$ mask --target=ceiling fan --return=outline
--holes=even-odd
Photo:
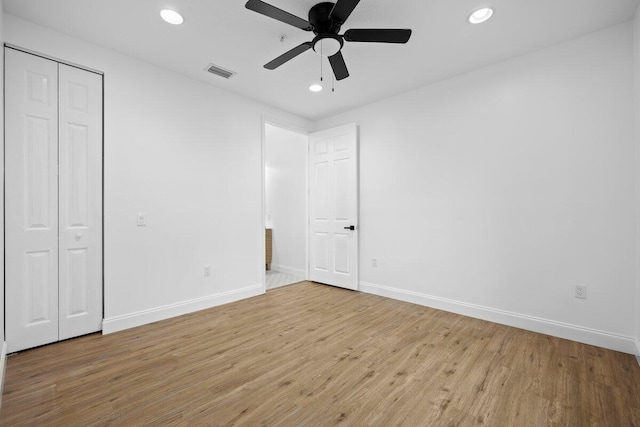
[[[349,29],[343,34],[338,34],[342,26],[358,4],[360,0],[337,0],[336,3],[328,2],[319,3],[312,7],[309,12],[308,21],[275,7],[260,0],[250,0],[245,4],[246,8],[256,12],[306,31],[311,31],[317,36],[311,41],[300,44],[287,52],[264,65],[269,70],[275,69],[304,52],[310,49],[328,58],[336,79],[341,80],[347,78],[349,74],[341,50],[345,42],[407,43],[413,30],[407,29]]]

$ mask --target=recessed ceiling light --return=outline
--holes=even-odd
[[[488,7],[486,8],[482,8],[477,10],[470,15],[468,19],[470,23],[475,24],[479,24],[485,22],[491,18],[493,14],[493,9]]]
[[[309,86],[309,90],[312,92],[319,92],[323,90],[323,89],[322,85],[318,84],[313,84]]]
[[[162,19],[171,24],[175,25],[179,25],[183,23],[184,21],[183,17],[177,12],[173,10],[167,9],[165,9],[160,12]]]

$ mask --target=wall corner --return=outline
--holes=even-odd
[[[636,245],[635,249],[636,267],[636,282],[635,303],[634,307],[635,315],[635,329],[636,357],[640,365],[640,5],[636,12],[633,24],[633,55],[634,97],[634,130],[635,130],[633,147],[635,156],[634,175],[636,191]]]

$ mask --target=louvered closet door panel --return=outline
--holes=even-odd
[[[102,76],[94,73],[60,64],[59,69],[59,221],[60,238],[59,251],[59,334],[60,340],[101,330],[102,316],[102,108]]]
[[[6,339],[9,353],[58,340],[58,189],[57,174],[58,158],[57,141],[58,127],[57,102],[58,83],[56,62],[6,48],[5,53],[5,238]]]

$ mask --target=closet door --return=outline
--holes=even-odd
[[[91,72],[60,64],[59,69],[59,269],[59,340],[101,330],[102,313],[102,76]]]
[[[5,287],[6,338],[9,353],[101,330],[102,319],[102,76],[12,49],[5,49],[5,252],[6,256]]]
[[[58,148],[58,82],[56,62],[10,49],[5,49],[5,250],[5,293],[6,337],[9,353],[58,340]]]

